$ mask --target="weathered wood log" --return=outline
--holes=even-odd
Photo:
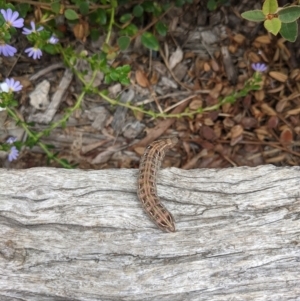
[[[165,234],[154,225],[143,211],[136,195],[137,170],[107,170],[91,171],[38,168],[26,170],[0,170],[0,301],[13,300],[83,300],[87,301],[114,300],[300,300],[300,167],[277,168],[269,165],[252,168],[247,167],[216,170],[206,169],[186,171],[174,168],[159,171],[158,193],[162,201],[175,217],[177,232]]]

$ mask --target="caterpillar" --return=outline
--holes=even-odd
[[[177,144],[179,138],[173,137],[155,141],[150,144],[146,149],[141,159],[139,167],[138,184],[137,195],[142,204],[143,208],[152,221],[162,230],[166,232],[175,232],[175,224],[174,219],[171,213],[161,204],[160,200],[157,195],[157,189],[156,185],[157,177],[157,173],[161,165],[162,160],[165,156],[165,151],[170,148]]]

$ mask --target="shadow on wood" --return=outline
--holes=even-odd
[[[175,217],[177,231],[173,233],[163,233],[149,220],[136,196],[137,170],[109,170],[89,171],[40,168],[25,170],[0,170],[0,300],[73,300],[87,301],[110,300],[265,300],[299,300],[300,292],[300,167],[277,168],[269,165],[252,168],[245,167],[219,170],[206,169],[186,171],[174,168],[159,171],[158,194],[162,201]]]

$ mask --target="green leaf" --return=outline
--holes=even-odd
[[[146,1],[142,3],[142,5],[144,9],[146,12],[150,12],[150,13],[154,12],[155,8],[153,2],[154,1]]]
[[[146,48],[151,49],[157,51],[159,50],[159,45],[158,41],[154,35],[148,32],[145,32],[141,37],[141,41],[142,43]]]
[[[166,24],[160,21],[158,21],[155,25],[155,27],[158,33],[162,36],[166,36],[168,28]]]
[[[84,15],[87,15],[89,11],[89,6],[87,2],[80,2],[79,9],[80,13]]]
[[[143,14],[144,10],[142,6],[140,5],[136,5],[135,7],[134,5],[133,11],[134,12],[132,12],[135,17],[141,17]]]
[[[98,14],[97,18],[98,22],[102,25],[105,25],[107,22],[107,18],[106,11],[100,8],[97,11],[97,16]]]
[[[121,76],[119,80],[122,85],[129,85],[130,83],[130,81],[128,77],[126,76],[127,77],[123,76],[122,77]]]
[[[120,18],[120,22],[124,24],[125,23],[129,22],[131,20],[132,16],[130,13],[129,13],[122,15]]]
[[[121,30],[119,32],[120,35],[124,35],[131,36],[135,35],[138,31],[138,30],[137,26],[133,24],[130,24]]]
[[[90,32],[90,36],[92,40],[93,41],[97,41],[100,36],[100,32],[99,29],[92,28]]]
[[[113,81],[117,81],[119,78],[119,73],[115,71],[114,71],[110,73],[110,77]]]
[[[53,2],[51,5],[51,7],[52,11],[56,13],[57,14],[59,14],[60,10],[60,8],[61,6],[59,1],[55,1],[57,2]]]
[[[121,36],[123,37],[119,37],[117,41],[118,45],[120,49],[120,50],[124,51],[125,50],[129,47],[130,43],[130,38],[127,36]]]
[[[267,28],[265,29],[274,35],[277,35],[281,27],[281,22],[278,18],[274,18],[270,20],[266,20],[264,23],[264,27]]]
[[[112,80],[109,75],[105,75],[104,80],[104,81],[106,84],[110,84],[112,81]]]
[[[282,36],[282,37],[291,42],[295,42],[296,38],[297,40],[298,32],[298,26],[297,21],[295,21],[291,23],[282,23],[281,30],[280,28],[280,33]]]
[[[265,16],[261,10],[253,10],[251,11],[247,11],[241,14],[242,17],[247,20],[255,22],[259,22],[264,21],[266,17]]]
[[[77,13],[72,9],[67,9],[64,14],[66,18],[66,19],[70,20],[74,20],[79,19],[79,17]]]
[[[57,46],[52,44],[48,44],[44,46],[43,49],[44,50],[48,53],[53,55],[57,53],[58,53]]]
[[[108,53],[110,52],[111,48],[111,46],[107,43],[103,43],[102,46],[102,51],[107,54]]]
[[[31,6],[27,3],[21,3],[17,5],[16,4],[16,8],[20,14],[21,15],[19,16],[24,18],[31,9]]]
[[[213,11],[217,8],[217,4],[216,0],[208,0],[207,5],[208,10]]]
[[[185,1],[183,0],[175,0],[175,6],[180,7],[182,7],[185,3]]]
[[[265,1],[263,5],[262,10],[265,16],[266,15],[271,14],[275,14],[277,12],[278,6],[277,0],[265,0]]]
[[[278,14],[278,18],[284,23],[290,23],[296,21],[300,16],[300,6],[292,6],[290,7],[284,8],[280,10],[279,10]]]
[[[122,66],[121,65],[121,69],[122,73],[124,73],[128,74],[131,70],[131,69],[130,65],[126,64]]]

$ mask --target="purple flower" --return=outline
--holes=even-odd
[[[6,140],[6,143],[11,144],[13,144],[17,139],[18,138],[12,136],[10,137]]]
[[[252,63],[252,65],[251,66],[254,71],[259,72],[263,72],[267,70],[267,65],[263,63]]]
[[[9,90],[13,92],[17,92],[21,90],[22,90],[23,86],[20,83],[20,81],[16,81],[12,78],[10,79],[6,78],[8,79],[5,79],[5,82],[8,86]]]
[[[12,146],[8,155],[8,158],[9,162],[10,162],[17,159],[17,158],[19,154],[19,152],[15,146]]]
[[[3,54],[5,56],[14,56],[14,55],[17,51],[18,50],[14,47],[7,44],[0,44],[0,54]]]
[[[21,32],[25,35],[28,35],[34,32],[38,32],[42,30],[43,30],[43,26],[42,26],[37,29],[36,28],[34,21],[32,21],[30,22],[31,26],[31,29],[25,28],[23,28],[23,32]]]
[[[10,27],[20,28],[24,26],[24,20],[23,18],[19,18],[18,20],[19,13],[15,11],[14,13],[9,7],[6,11],[3,9],[1,9],[1,13],[3,16],[6,22],[9,26]]]
[[[56,36],[52,35],[48,41],[50,44],[57,44],[59,40]]]
[[[25,53],[28,53],[28,57],[33,57],[33,59],[38,59],[42,56],[42,52],[39,48],[33,47],[29,47],[31,48],[27,48],[25,51]]]

